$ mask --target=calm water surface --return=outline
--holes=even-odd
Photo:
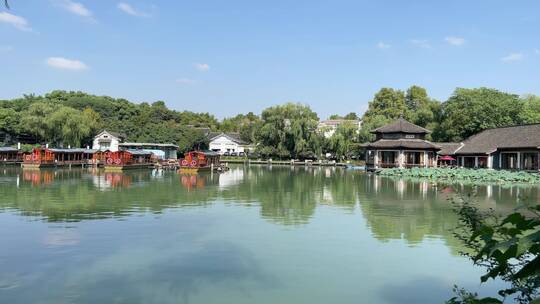
[[[458,255],[461,246],[450,234],[457,221],[448,198],[458,191],[469,192],[474,187],[389,179],[333,168],[234,167],[228,173],[187,176],[171,172],[140,171],[125,173],[108,173],[86,170],[22,171],[16,168],[0,167],[0,303],[333,303],[440,303],[450,297],[453,283],[488,294],[501,287],[498,282],[479,287],[480,270]],[[475,187],[478,204],[483,208],[494,208],[499,212],[510,212],[521,200],[540,201],[540,189],[533,187],[484,185]]]

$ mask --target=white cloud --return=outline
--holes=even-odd
[[[444,40],[448,43],[455,46],[460,46],[464,44],[466,42],[464,38],[452,36],[448,36],[447,38],[446,36]]]
[[[130,15],[138,17],[150,17],[150,14],[137,10],[127,3],[123,2],[119,2],[117,6],[120,10]]]
[[[506,56],[501,58],[501,60],[506,62],[519,61],[523,59],[524,57],[523,53],[512,53]]]
[[[180,79],[176,79],[175,82],[179,84],[186,85],[191,85],[195,84],[196,81],[191,79],[185,78],[178,78]]]
[[[421,48],[431,48],[431,46],[427,40],[415,39],[413,39],[409,41],[414,45]]]
[[[60,2],[59,1],[59,5],[68,11],[74,14],[84,17],[92,19],[93,17],[93,13],[81,3],[72,1],[70,0],[64,0]]]
[[[32,31],[32,30],[28,22],[25,18],[5,12],[1,12],[0,15],[0,22],[8,24],[20,30],[25,31]]]
[[[540,49],[536,49],[534,50],[535,54],[540,55]]]
[[[206,72],[206,71],[210,70],[210,66],[208,64],[204,63],[197,63],[193,65],[195,66],[194,67],[198,70],[202,72]]]
[[[54,68],[70,70],[85,70],[89,68],[86,64],[78,60],[67,59],[62,57],[51,57],[46,60],[47,65],[48,65]]]
[[[378,47],[376,48],[383,49],[388,49],[392,46],[383,42],[378,42],[376,46]]]

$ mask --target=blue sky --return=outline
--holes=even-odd
[[[540,94],[540,1],[397,1],[289,1],[156,1],[128,0],[123,1],[57,0],[11,0],[11,10],[0,8],[0,99],[13,98],[29,93],[41,94],[54,89],[79,90],[95,94],[126,98],[137,102],[163,100],[172,108],[180,110],[208,111],[220,117],[252,111],[256,113],[269,106],[290,101],[308,104],[324,118],[333,113],[363,112],[376,91],[385,86],[403,89],[414,84],[427,88],[430,95],[441,100],[447,99],[455,87],[492,87],[520,94]]]

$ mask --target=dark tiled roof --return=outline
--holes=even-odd
[[[50,151],[56,153],[83,153],[92,154],[98,151],[98,150],[93,149],[75,148],[68,149],[64,148],[49,148]]]
[[[216,137],[224,133],[220,132],[209,132],[207,135],[208,139],[211,140]]]
[[[128,152],[132,154],[133,155],[152,155],[153,153],[149,151],[141,150],[125,150]]]
[[[483,131],[466,139],[462,148],[458,150],[456,154],[490,154],[498,149],[519,148],[531,148],[536,149],[540,147],[540,124],[529,124],[531,125],[526,125],[489,129]]]
[[[454,155],[457,149],[458,150],[463,145],[462,143],[444,142],[436,142],[434,144],[442,148],[441,149],[438,153],[440,155]]]
[[[134,149],[136,149],[139,147],[144,148],[148,147],[153,148],[153,147],[164,148],[169,148],[178,149],[178,146],[170,143],[142,143],[128,142],[126,143],[119,143],[119,146],[124,147],[138,147]]]
[[[104,132],[106,132],[115,137],[120,138],[118,139],[123,139],[127,138],[126,134],[118,132],[114,132],[106,130],[102,130],[102,131],[98,133],[98,135]]]
[[[224,136],[228,138],[238,144],[247,144],[247,142],[241,139],[239,133],[226,133],[223,132],[219,133],[212,133],[209,135],[209,139],[212,140],[220,136]]]
[[[425,140],[415,139],[399,139],[395,140],[383,139],[365,145],[365,147],[372,148],[377,148],[381,149],[386,148],[396,148],[417,149],[428,149],[439,150],[440,147],[430,142]]]
[[[409,122],[402,118],[400,118],[394,122],[378,128],[371,131],[371,133],[402,133],[423,134],[427,134],[432,132],[421,127]]]

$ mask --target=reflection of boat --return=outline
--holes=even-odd
[[[195,188],[200,189],[204,188],[205,184],[205,179],[202,177],[198,175],[181,175],[180,177],[181,183],[188,191],[191,190]]]
[[[227,169],[220,164],[220,156],[218,153],[211,151],[192,151],[186,153],[184,158],[180,160],[180,173],[196,173],[202,171],[212,171],[210,170],[223,171]]]

